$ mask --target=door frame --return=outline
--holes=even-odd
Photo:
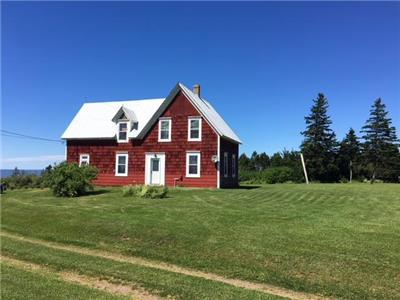
[[[154,152],[150,153],[146,153],[145,156],[145,184],[150,186],[151,182],[151,158],[158,158],[160,159],[159,163],[160,177],[160,185],[165,185],[165,153],[161,152]]]

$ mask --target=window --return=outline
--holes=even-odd
[[[159,122],[159,131],[158,140],[161,142],[170,142],[171,140],[171,119],[160,119]]]
[[[190,117],[188,120],[188,140],[191,141],[201,141],[201,139],[202,119],[199,117]]]
[[[187,153],[186,162],[186,177],[200,177],[200,152],[189,152]]]
[[[224,152],[224,167],[223,165],[224,171],[224,177],[228,177],[228,153],[226,152]]]
[[[116,171],[115,175],[118,176],[127,176],[128,174],[128,154],[124,153],[125,154],[116,154]]]
[[[80,166],[82,166],[89,165],[90,157],[90,155],[88,154],[80,154],[79,165]]]
[[[236,177],[236,156],[234,153],[232,156],[232,177]]]
[[[128,130],[129,122],[119,122],[118,125],[118,130],[117,141],[120,142],[128,142]]]

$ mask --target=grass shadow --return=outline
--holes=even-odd
[[[261,185],[240,185],[235,189],[240,189],[249,190],[256,189],[261,187]]]
[[[89,196],[100,195],[108,193],[110,193],[110,190],[106,189],[96,189],[92,191],[88,191],[82,196]]]

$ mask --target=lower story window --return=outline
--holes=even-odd
[[[128,154],[124,153],[122,154],[116,154],[116,176],[127,176],[128,174]]]
[[[234,154],[232,154],[232,177],[236,177],[236,155]]]
[[[82,166],[89,165],[90,159],[90,155],[88,154],[80,154],[79,162],[79,166]]]
[[[200,177],[200,152],[188,152],[186,158],[186,177]]]
[[[228,153],[226,152],[224,152],[224,162],[223,167],[224,173],[224,177],[228,177]]]

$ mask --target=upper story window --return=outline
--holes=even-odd
[[[170,118],[163,118],[159,120],[158,142],[170,142],[171,140],[171,123],[172,123]]]
[[[128,174],[128,154],[126,153],[118,153],[116,154],[116,158],[115,175],[118,176],[127,176]]]
[[[90,155],[88,154],[80,154],[79,161],[79,166],[82,166],[89,165],[90,159]]]
[[[119,122],[118,123],[118,129],[117,140],[119,143],[124,142],[128,142],[128,136],[129,126],[129,122],[125,121],[121,121]]]
[[[188,122],[188,140],[191,141],[201,141],[202,131],[202,121],[201,117],[189,117]]]
[[[228,177],[228,152],[224,152],[224,162],[223,167],[224,173],[224,177]]]
[[[236,155],[234,154],[232,154],[232,177],[236,177]]]
[[[187,153],[186,162],[186,177],[200,177],[200,152],[189,152]]]

